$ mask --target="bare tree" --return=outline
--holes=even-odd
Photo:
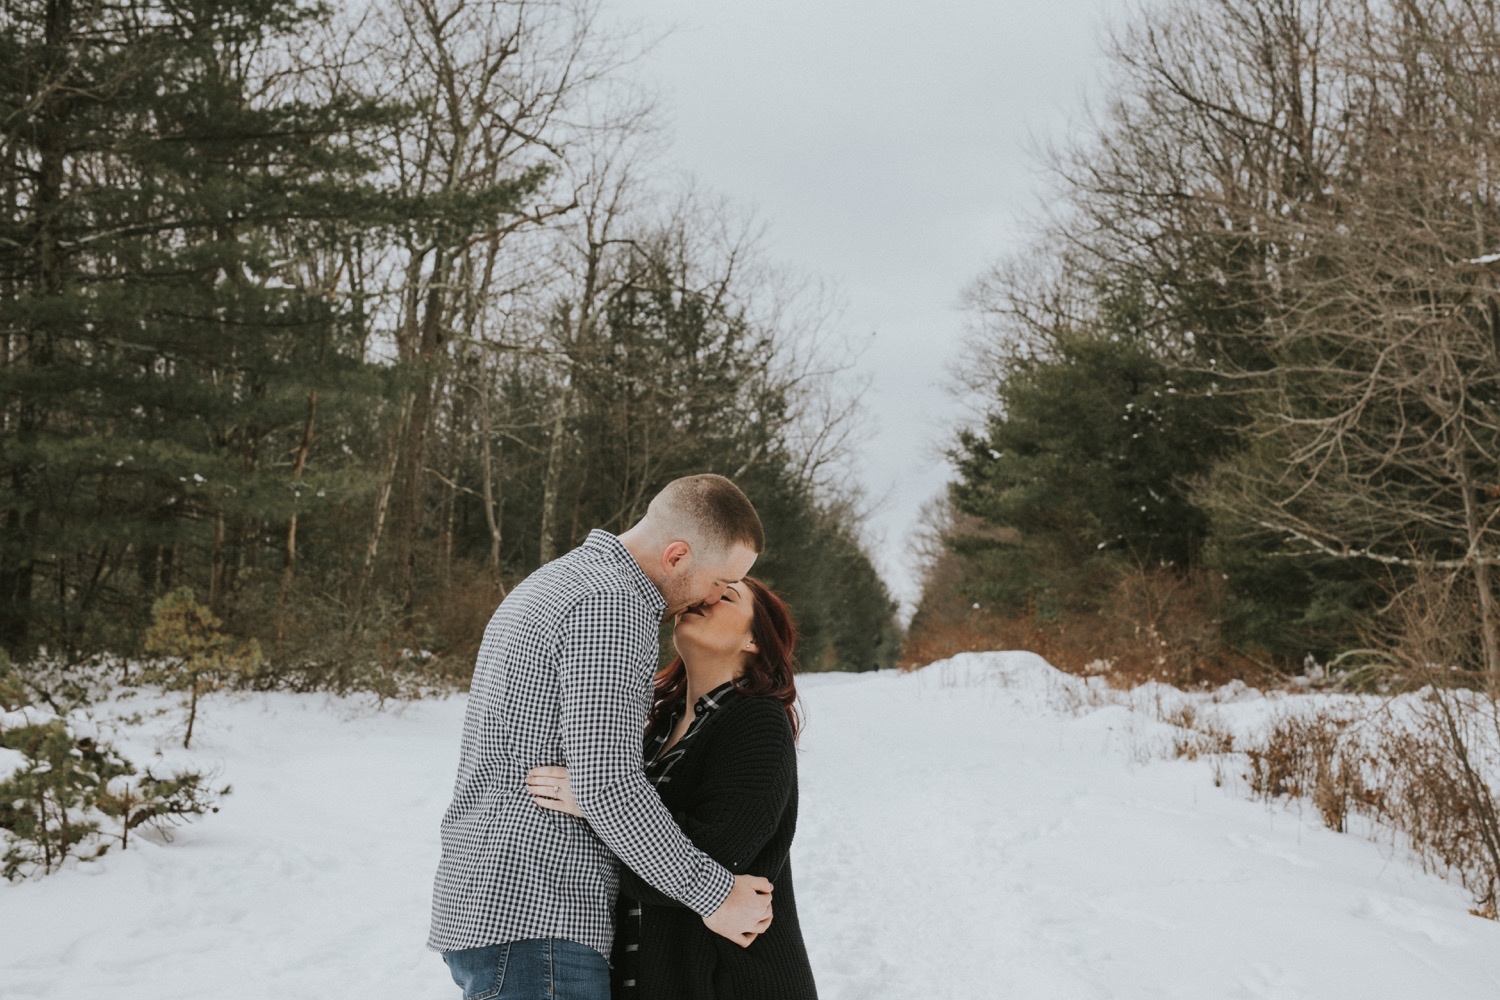
[[[481,326],[504,293],[497,285],[515,262],[505,260],[505,241],[520,231],[542,225],[576,208],[575,192],[567,187],[565,164],[578,137],[596,129],[628,127],[629,122],[591,120],[585,98],[634,54],[630,44],[606,40],[597,29],[597,0],[478,2],[471,0],[396,0],[371,22],[373,82],[391,96],[420,107],[421,113],[389,134],[382,150],[401,191],[429,213],[428,222],[410,227],[396,252],[379,263],[391,294],[385,305],[392,354],[408,375],[396,418],[388,478],[382,483],[364,571],[368,581],[384,534],[392,532],[399,590],[410,601],[415,580],[415,541],[428,519],[426,509],[440,415],[447,404],[455,341],[483,338]]]
[[[1407,568],[1430,567],[1469,577],[1477,607],[1482,669],[1500,692],[1500,612],[1493,570],[1500,554],[1500,308],[1494,263],[1500,242],[1500,199],[1491,138],[1500,119],[1500,20],[1493,5],[1452,0],[1406,0],[1388,5],[1352,4],[1350,24],[1363,26],[1344,72],[1350,90],[1363,94],[1363,117],[1350,127],[1350,151],[1330,195],[1296,219],[1266,225],[1273,238],[1300,248],[1278,276],[1281,300],[1260,334],[1272,365],[1238,375],[1254,397],[1256,447],[1220,477],[1217,503],[1287,537],[1302,550]]]
[[[1487,0],[1180,0],[1141,10],[1111,43],[1116,88],[1085,140],[1051,155],[1064,197],[1042,231],[1038,261],[1002,264],[977,284],[971,296],[985,344],[980,369],[989,377],[1052,350],[1056,340],[1124,301],[1141,342],[1236,401],[1244,445],[1199,497],[1229,518],[1285,538],[1287,554],[1312,553],[1407,570],[1426,564],[1469,578],[1477,606],[1482,668],[1500,690],[1500,611],[1492,568],[1500,554],[1500,462],[1500,301],[1495,294],[1500,245],[1493,139],[1500,116],[1500,9]]]

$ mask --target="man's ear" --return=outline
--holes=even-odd
[[[686,560],[690,559],[691,549],[687,542],[680,540],[674,540],[667,545],[663,551],[662,559],[663,567],[667,572],[675,572],[680,569]]]

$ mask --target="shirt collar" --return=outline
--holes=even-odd
[[[621,570],[633,584],[654,611],[658,618],[664,615],[667,609],[665,598],[617,536],[601,529],[592,529],[580,547],[606,555],[619,566]]]
[[[738,691],[738,681],[730,680],[701,696],[695,704],[695,716],[700,717],[717,709],[731,699],[732,693]]]
[[[689,734],[695,732],[704,719],[740,696],[739,691],[740,685],[738,680],[731,680],[720,685],[700,697],[694,705],[694,721],[688,730]],[[679,702],[677,707],[670,714],[668,723],[654,736],[654,741],[658,746],[666,742],[677,722],[683,715],[683,703]]]

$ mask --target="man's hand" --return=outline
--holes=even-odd
[[[770,926],[772,918],[772,884],[764,878],[739,874],[735,879],[732,891],[716,911],[702,919],[711,931],[743,947],[747,947]]]

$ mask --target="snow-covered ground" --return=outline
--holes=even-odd
[[[1471,916],[1462,889],[1418,869],[1389,847],[1323,829],[1313,811],[1247,802],[1233,775],[1207,761],[1163,760],[1153,752],[1172,732],[1146,712],[1080,697],[1077,684],[1028,653],[969,654],[911,674],[806,676],[800,829],[794,853],[804,928],[824,1000],[966,998],[1247,998],[1492,1000],[1500,994],[1500,924]],[[146,841],[43,879],[0,886],[0,998],[103,996],[118,1000],[332,997],[457,1000],[439,959],[423,950],[438,817],[445,806],[456,755],[463,699],[428,700],[378,712],[356,701],[286,694],[210,699],[186,759],[213,766],[234,789],[218,813],[179,830],[172,844]],[[134,731],[121,749],[144,766],[154,737],[170,743],[175,717],[161,717]],[[1227,722],[1265,717],[1270,699],[1244,692],[1216,708]]]

